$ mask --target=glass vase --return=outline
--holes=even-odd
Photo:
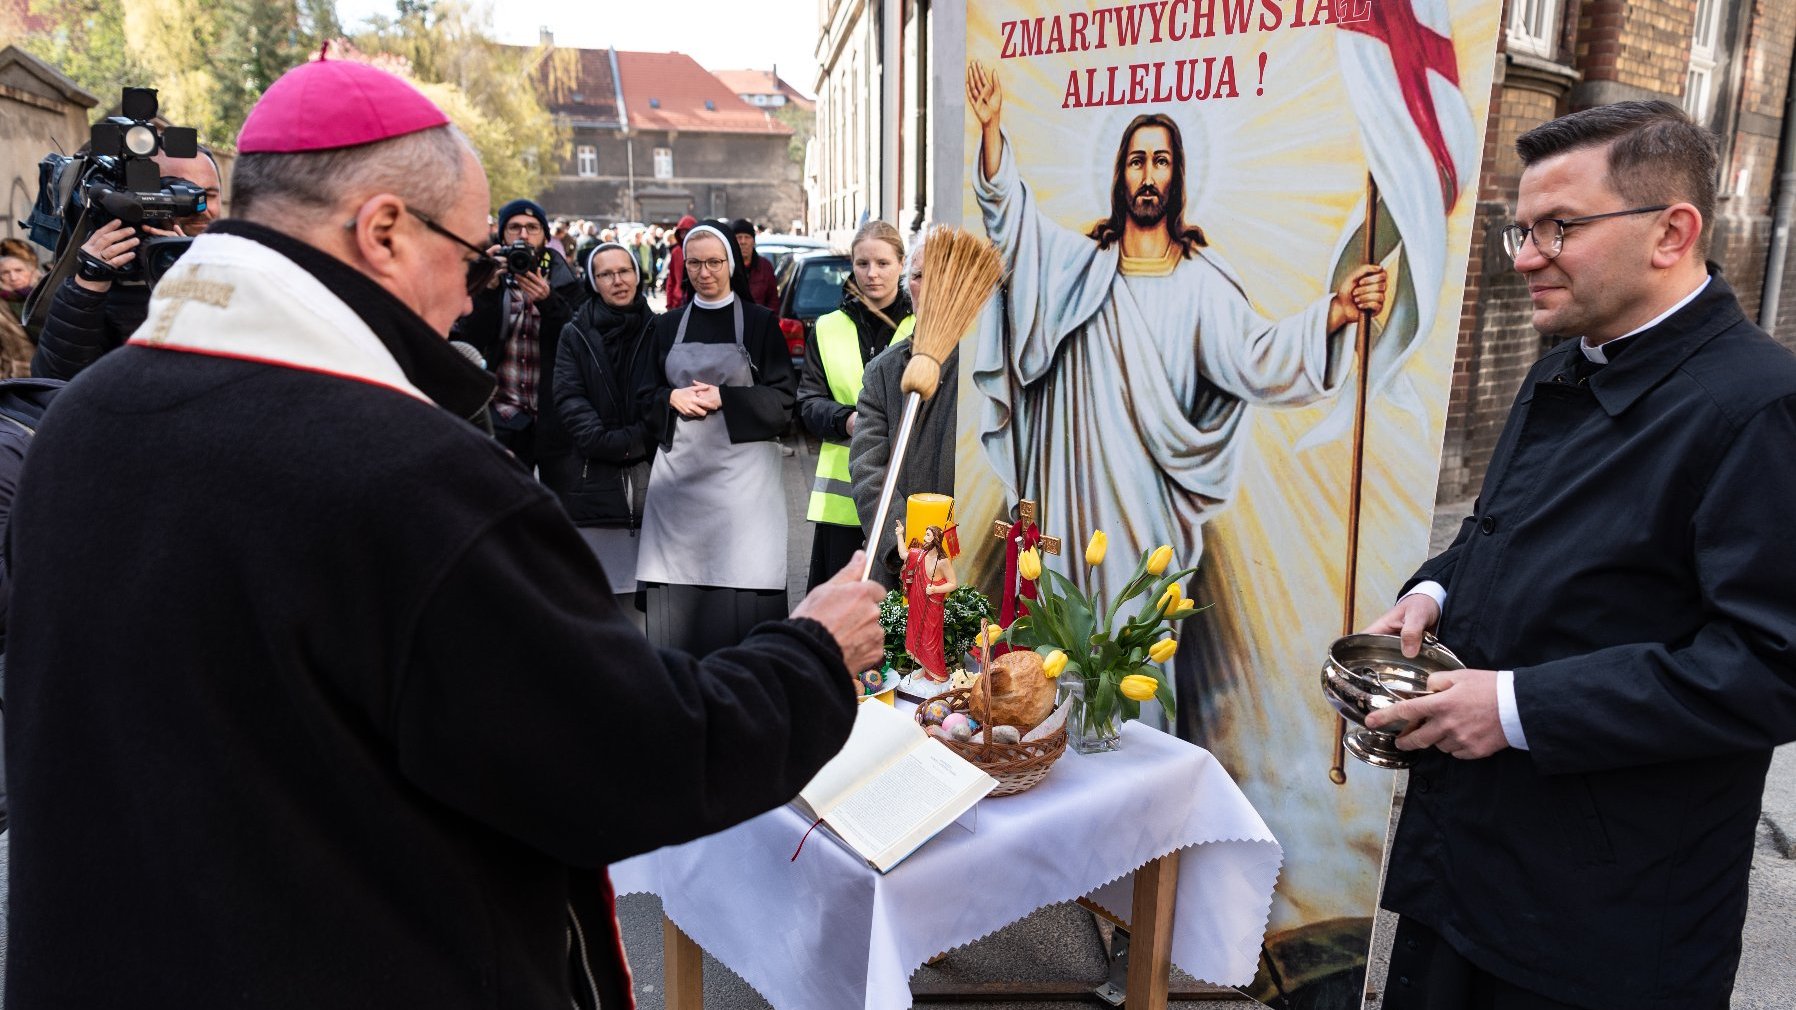
[[[1120,746],[1120,711],[1114,708],[1107,719],[1099,720],[1094,718],[1086,703],[1086,685],[1082,677],[1075,675],[1065,675],[1060,678],[1057,694],[1057,704],[1072,700],[1067,720],[1068,742],[1071,748],[1082,755],[1115,751]]]

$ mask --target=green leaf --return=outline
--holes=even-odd
[[[1042,644],[1050,644],[1063,648],[1066,641],[1065,629],[1058,610],[1050,600],[1031,603],[1031,610],[1040,639]]]
[[[1156,690],[1155,696],[1158,701],[1165,711],[1169,720],[1176,716],[1176,711],[1172,687],[1162,679]]]
[[[883,663],[897,672],[908,672],[914,665],[906,650],[906,617],[908,612],[903,593],[894,589],[879,603],[879,620],[885,632],[884,641]]]
[[[1114,712],[1119,696],[1118,690],[1115,683],[1107,679],[1100,685],[1094,699],[1089,703],[1094,723],[1100,723],[1108,720]]]
[[[1116,673],[1114,669],[1120,655],[1120,647],[1116,641],[1104,641],[1099,645],[1096,665],[1108,675]]]
[[[955,658],[963,655],[973,646],[973,642],[981,630],[996,614],[991,600],[973,586],[959,586],[944,598],[944,634],[946,653],[952,665]]]
[[[1104,623],[1106,633],[1114,626],[1115,618],[1123,604],[1140,592],[1144,579],[1151,578],[1145,573],[1148,555],[1144,554],[1139,560],[1130,578],[1112,600],[1106,612]]]

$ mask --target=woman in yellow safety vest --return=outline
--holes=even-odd
[[[848,443],[854,427],[856,406],[867,362],[891,344],[910,335],[915,323],[909,296],[903,283],[904,245],[897,229],[883,221],[873,220],[859,228],[850,247],[852,268],[839,309],[819,318],[808,338],[796,405],[805,428],[822,441],[806,517],[815,527],[807,589],[831,578],[863,544],[861,522],[854,503],[848,461]]]

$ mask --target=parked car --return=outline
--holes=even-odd
[[[830,247],[827,241],[807,236],[780,234],[763,234],[756,238],[756,254],[766,257],[772,265],[777,276],[786,262],[798,253],[816,250],[826,250]]]
[[[802,366],[807,339],[819,317],[836,309],[840,305],[843,285],[852,273],[851,257],[825,249],[796,253],[789,257],[777,275],[780,293],[780,325],[795,370]]]

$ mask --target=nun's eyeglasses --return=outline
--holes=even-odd
[[[1549,260],[1556,258],[1562,251],[1565,232],[1568,228],[1611,218],[1663,211],[1671,205],[1654,205],[1566,219],[1548,218],[1537,221],[1528,228],[1513,223],[1502,230],[1504,248],[1512,259],[1519,257],[1526,241],[1531,238],[1542,257]]]

